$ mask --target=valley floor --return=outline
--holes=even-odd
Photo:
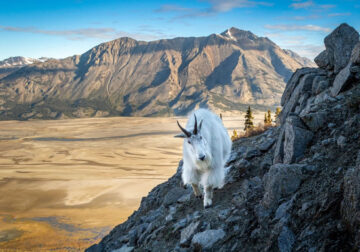
[[[100,240],[115,224],[123,222],[139,205],[141,199],[156,185],[166,180],[175,173],[182,152],[181,139],[171,137],[178,133],[176,119],[185,124],[186,118],[162,118],[116,117],[112,118],[95,118],[48,121],[39,120],[22,122],[18,121],[0,121],[0,196],[0,249],[32,250],[36,251],[54,249],[62,251],[76,251],[81,250]],[[235,117],[224,117],[224,123],[231,135],[233,129],[242,130],[244,119],[242,115]],[[255,123],[262,122],[263,112],[255,115]]]

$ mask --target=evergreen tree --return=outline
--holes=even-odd
[[[267,114],[265,112],[264,121],[264,125],[266,125],[268,121],[268,119]]]
[[[252,112],[250,106],[249,106],[245,116],[245,127],[244,129],[246,132],[253,129],[254,127],[253,121],[254,117],[253,118]]]
[[[267,125],[271,125],[272,121],[271,115],[271,111],[269,110],[268,109],[267,116]]]

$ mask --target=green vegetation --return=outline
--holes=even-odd
[[[253,129],[254,127],[253,120],[254,118],[252,114],[251,108],[249,105],[245,116],[245,129],[244,127],[245,132],[246,132]]]

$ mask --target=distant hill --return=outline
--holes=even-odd
[[[148,42],[140,41],[125,37],[101,44],[82,54],[59,60],[51,59],[22,67],[0,79],[0,98],[1,110],[0,119],[17,119],[102,116],[112,115],[135,116],[144,116],[183,115],[194,108],[201,106],[224,112],[242,110],[249,104],[255,108],[262,109],[278,105],[286,82],[296,69],[307,66],[315,66],[312,62],[288,50],[284,50],[267,38],[259,37],[248,31],[231,28],[221,33],[203,37],[174,38]]]

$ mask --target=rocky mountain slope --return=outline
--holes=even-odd
[[[190,188],[185,189],[180,186],[182,163],[180,162],[177,173],[166,182],[154,188],[147,197],[143,198],[139,209],[125,222],[116,227],[98,244],[92,246],[87,251],[282,251],[358,251],[360,247],[360,68],[360,51],[359,34],[350,26],[342,24],[325,39],[326,49],[316,61],[321,68],[304,68],[296,71],[287,84],[282,99],[283,108],[280,127],[270,129],[258,136],[237,140],[233,145],[232,154],[228,163],[227,184],[221,189],[214,192],[214,199],[212,208],[203,209],[201,200],[193,196]],[[342,55],[341,61],[336,55]],[[354,41],[350,46],[348,41]]]
[[[160,115],[182,115],[199,106],[212,108],[217,111],[228,111],[244,109],[249,104],[264,110],[271,106],[278,105],[287,80],[296,69],[315,64],[287,50],[283,50],[267,38],[257,36],[248,31],[231,28],[221,34],[215,34],[205,37],[176,38],[149,42],[137,41],[130,38],[122,38],[98,45],[82,55],[58,60],[54,59],[24,67],[0,79],[0,100],[1,108],[0,119],[56,118],[61,116],[74,117],[117,115],[153,116]]]

